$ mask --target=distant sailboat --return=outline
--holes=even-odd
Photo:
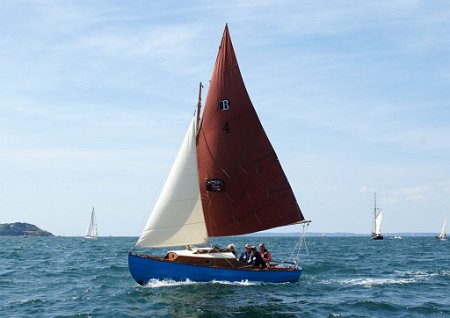
[[[376,207],[376,193],[374,193],[374,226],[372,234],[372,238],[375,240],[383,240],[383,236],[381,233],[381,232],[382,210]]]
[[[209,238],[247,234],[290,224],[306,223],[287,178],[258,118],[244,85],[227,27],[225,27],[202,117],[200,113],[201,99],[201,84],[196,118],[193,118],[175,162],[142,234],[136,244],[137,248],[146,249],[184,246],[185,249],[169,250],[165,255],[157,256],[133,251],[129,253],[129,269],[133,278],[141,285],[152,279],[163,279],[203,281],[222,280],[229,281],[298,282],[302,270],[298,265],[298,252],[293,254],[292,261],[276,264],[272,262],[268,268],[263,268],[238,261],[231,251],[215,247],[197,247],[192,245],[208,243]]]
[[[446,240],[446,235],[445,230],[446,224],[446,220],[445,218],[440,234],[434,238],[436,239],[434,240]]]
[[[84,237],[86,239],[97,239],[98,235],[97,221],[96,220],[95,211],[94,206],[91,213],[91,217],[90,222],[88,228]]]

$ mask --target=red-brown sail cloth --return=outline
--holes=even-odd
[[[262,127],[246,89],[239,69],[227,26],[226,25],[213,73],[197,138],[197,157],[199,173],[199,182],[202,204],[209,237],[236,235],[250,233],[298,222],[304,219],[295,197],[276,155]],[[211,185],[207,191],[208,180]]]

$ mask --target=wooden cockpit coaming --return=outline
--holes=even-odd
[[[293,271],[297,269],[292,266],[272,266],[263,269],[256,266],[248,265],[244,263],[240,262],[234,258],[220,257],[214,257],[214,253],[207,253],[204,255],[199,255],[199,253],[192,253],[192,255],[178,255],[178,252],[170,251],[163,257],[154,256],[146,254],[134,253],[137,256],[147,258],[164,262],[168,262],[181,264],[188,265],[199,266],[228,269],[249,270],[282,271]]]

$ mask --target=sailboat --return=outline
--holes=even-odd
[[[89,222],[88,228],[84,237],[86,239],[97,239],[98,235],[97,221],[96,220],[95,211],[94,206],[91,213],[90,224]]]
[[[145,284],[152,279],[186,280],[207,282],[214,281],[298,282],[302,271],[298,260],[301,244],[297,244],[290,262],[273,262],[265,269],[239,262],[229,249],[208,245],[209,238],[240,235],[292,224],[303,224],[303,232],[310,221],[305,220],[287,178],[258,118],[244,84],[237,61],[227,25],[226,24],[212,75],[204,109],[201,116],[201,92],[202,86],[200,82],[198,105],[175,161],[143,231],[133,249],[128,254],[129,271],[137,283]],[[150,253],[152,248],[171,248],[163,255],[156,256]]]
[[[439,235],[435,237],[435,240],[446,240],[446,235],[445,231],[446,223],[446,219],[445,219],[441,230]]]
[[[372,234],[372,238],[375,240],[383,240],[383,236],[381,233],[381,226],[382,214],[382,210],[376,207],[376,193],[374,193],[374,226]]]

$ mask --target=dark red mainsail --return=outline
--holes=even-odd
[[[228,30],[226,25],[213,72],[197,139],[197,156],[201,197],[208,235],[212,237],[245,234],[299,222],[304,219],[291,188],[279,162],[276,154],[268,139],[260,122],[245,87],[239,68]]]

